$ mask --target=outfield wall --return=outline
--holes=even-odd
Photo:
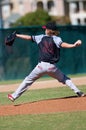
[[[31,71],[36,65],[38,61],[38,46],[30,41],[28,41],[16,38],[13,47],[6,47],[4,41],[6,36],[12,32],[16,30],[19,33],[24,34],[35,35],[39,34],[44,33],[44,30],[39,26],[28,27],[21,27],[5,29],[0,29],[0,80],[17,79],[22,79],[31,72]],[[57,63],[57,64],[62,71],[67,74],[73,74],[82,73],[86,73],[86,26],[59,26],[60,35],[58,36],[61,36],[63,41],[65,42],[74,43],[76,40],[81,39],[83,43],[80,47],[69,49],[61,49],[61,57],[59,63]]]

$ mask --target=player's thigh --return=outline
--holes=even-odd
[[[43,68],[42,70],[41,66],[37,65],[32,71],[26,78],[31,80],[35,80],[39,78],[45,74]]]
[[[65,81],[67,78],[67,77],[58,67],[57,69],[50,72],[47,74],[54,78],[58,80],[60,82],[65,83]]]

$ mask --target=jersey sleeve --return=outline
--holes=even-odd
[[[35,43],[39,44],[44,35],[35,35],[37,36],[32,36],[32,41],[37,42]]]
[[[59,37],[55,36],[54,39],[54,41],[57,47],[60,48],[62,43],[63,43],[62,39]]]

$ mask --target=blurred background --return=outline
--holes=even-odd
[[[15,44],[11,47],[6,47],[4,43],[5,37],[15,30],[19,33],[22,33],[31,35],[35,35],[39,34],[44,33],[44,30],[42,30],[41,26],[46,24],[47,22],[52,21],[56,22],[60,32],[60,36],[62,37],[63,41],[67,42],[72,43],[79,39],[81,39],[83,43],[84,44],[80,47],[71,49],[62,49],[61,52],[61,58],[59,63],[57,63],[57,64],[62,71],[67,74],[79,74],[86,73],[86,49],[85,51],[86,45],[85,35],[86,33],[86,0],[0,0],[0,80],[18,79],[22,79],[23,78],[34,68],[38,61],[37,59],[38,55],[38,49],[36,45],[35,44],[31,44],[32,42],[25,41],[26,40],[17,39],[15,40]]]
[[[0,26],[6,28],[10,27],[10,26],[14,23],[20,18],[26,14],[29,13],[34,12],[39,9],[43,9],[44,10],[52,17],[54,17],[54,21],[55,19],[58,24],[63,24],[80,25],[85,25],[86,23],[86,0],[0,0]]]

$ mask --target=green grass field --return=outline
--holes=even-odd
[[[40,114],[26,115],[8,116],[1,116],[0,119],[0,130],[86,130],[86,111],[80,111],[76,112],[63,112],[59,113],[45,114]],[[24,93],[19,99],[15,101],[15,104],[30,102],[35,101],[47,99],[58,98],[70,96],[72,96],[75,94],[67,87],[63,87],[59,88],[44,89],[36,90],[31,90]],[[0,93],[0,104],[2,105],[11,104],[11,103],[7,98],[7,93]],[[79,86],[79,87],[82,91],[86,92],[86,87],[84,86]],[[72,105],[74,104],[69,104]]]
[[[4,117],[0,117],[0,130],[86,130],[86,112],[74,112],[70,113],[68,112],[66,113],[59,113],[49,114],[33,115],[24,115],[12,116]]]

